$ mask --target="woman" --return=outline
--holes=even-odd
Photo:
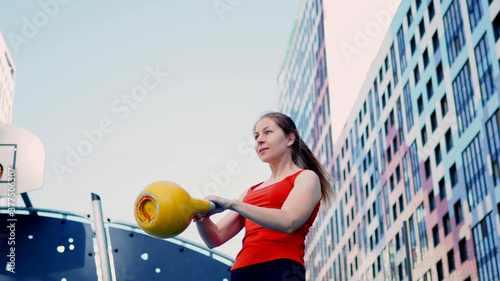
[[[209,248],[220,246],[241,231],[245,226],[245,234],[242,247],[231,270],[231,281],[250,280],[305,280],[304,255],[304,240],[316,217],[321,201],[328,204],[335,194],[327,173],[300,137],[293,120],[282,113],[272,112],[262,116],[254,127],[255,149],[260,159],[269,164],[271,171],[270,178],[248,189],[237,199],[227,199],[212,195],[205,198],[216,203],[218,212],[228,209],[229,213],[216,224],[211,221],[208,215],[194,218],[201,237]]]

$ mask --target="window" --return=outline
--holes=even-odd
[[[462,154],[463,164],[464,169],[465,183],[469,205],[472,210],[483,198],[487,192],[486,188],[485,175],[485,170],[484,161],[482,157],[479,137],[479,133],[465,149]]]
[[[421,204],[417,209],[417,221],[419,232],[420,244],[422,256],[423,257],[428,250],[428,246],[426,229],[425,212],[423,204]]]
[[[482,6],[480,0],[467,0],[468,11],[470,22],[471,27],[471,31],[474,31],[475,28],[480,20],[481,20],[483,12]]]
[[[414,76],[415,84],[417,84],[418,83],[420,79],[420,75],[419,71],[418,64],[417,64],[414,69]]]
[[[428,137],[427,138],[427,133],[425,125],[424,126],[421,130],[421,134],[422,146],[423,146],[427,143]]]
[[[411,56],[412,55],[414,54],[416,50],[416,46],[415,37],[413,36],[410,41]]]
[[[385,71],[387,72],[389,68],[389,62],[388,57],[387,55],[384,61]]]
[[[416,193],[420,190],[421,186],[421,179],[419,165],[418,154],[416,142],[414,141],[410,147],[410,155],[412,167],[412,171],[414,183],[415,193]]]
[[[424,108],[422,95],[420,95],[417,100],[417,106],[419,115],[423,112]]]
[[[498,251],[496,243],[496,231],[492,213],[490,212],[475,226],[474,226],[472,230],[474,238],[476,257],[478,261],[478,268],[479,280],[499,280],[500,274],[498,259]]]
[[[435,10],[434,5],[432,0],[428,6],[428,12],[429,18],[429,22],[431,22],[435,14]]]
[[[435,200],[434,191],[431,191],[428,196],[429,200],[429,211],[432,212],[435,208]]]
[[[453,90],[455,97],[455,101],[456,111],[458,122],[458,130],[460,135],[465,131],[476,115],[476,109],[475,111],[473,96],[474,98],[474,92],[470,72],[469,64],[468,60],[453,82]]]
[[[431,167],[430,158],[427,158],[427,159],[424,164],[425,170],[426,179],[428,179],[431,175]]]
[[[498,181],[500,178],[500,171],[499,167],[500,155],[500,112],[498,109],[486,123],[487,143],[488,141],[489,150],[491,158],[493,177],[494,184],[497,185]]]
[[[414,217],[413,215],[409,217],[408,223],[408,227],[410,236],[411,250],[410,248],[412,259],[412,264],[414,265],[417,260],[417,249],[416,251],[417,243],[415,230],[414,221]]]
[[[432,79],[429,79],[429,80],[426,85],[427,95],[427,99],[430,100],[433,95],[433,92]]]
[[[451,225],[449,215],[447,212],[443,217],[443,226],[445,238],[450,232],[451,234]]]
[[[434,245],[434,247],[438,247],[436,246],[439,245],[440,241],[439,236],[439,228],[437,224],[432,228],[433,239]]]
[[[495,41],[499,41],[498,40],[500,37],[500,14],[497,14],[497,15],[493,21],[493,28]]]
[[[454,205],[455,219],[455,224],[457,225],[463,221],[463,214],[461,204],[460,198]]]
[[[431,115],[430,118],[431,127],[431,131],[434,132],[436,130],[437,126],[438,126],[437,121],[436,111],[434,110]]]
[[[386,93],[382,94],[382,99],[381,97],[382,103],[382,108],[384,109],[386,105],[386,101],[385,94]]]
[[[452,249],[447,253],[448,265],[448,269],[450,274],[456,269],[454,255],[454,250]]]
[[[406,49],[404,37],[403,26],[401,26],[397,34],[398,45],[399,49],[399,55],[401,70],[401,74],[403,74],[405,70],[407,65],[406,56]],[[396,85],[396,80],[395,83]]]
[[[458,177],[456,167],[454,163],[450,168],[449,170],[451,185],[453,188],[458,182]]]
[[[436,165],[437,166],[441,163],[442,159],[441,151],[440,146],[440,144],[438,144],[435,148],[434,150]]]
[[[441,108],[442,116],[444,119],[444,117],[448,111],[449,110],[447,101],[446,94],[445,94],[441,100],[440,105],[441,103]]]
[[[416,1],[416,6],[417,12],[421,4],[421,0],[416,0],[415,3]]]
[[[392,44],[390,49],[391,59],[393,74],[394,85],[397,85],[398,81],[398,71],[396,58],[394,44]]]
[[[424,70],[426,69],[429,63],[429,58],[428,51],[426,48],[423,53],[423,60]]]
[[[405,185],[406,194],[407,204],[412,200],[412,192],[411,188],[410,179],[409,173],[410,173],[408,165],[408,154],[405,154],[404,158],[403,156],[403,173]]]
[[[404,95],[405,111],[406,118],[407,124],[407,132],[409,132],[413,126],[414,122],[412,110],[411,91],[409,83],[406,83],[406,84],[403,90]]]
[[[425,33],[425,26],[424,19],[423,17],[419,24],[420,39],[421,38],[422,38]]]
[[[395,203],[392,208],[393,210],[393,220],[396,221],[398,216],[397,209],[397,204]],[[399,239],[398,240],[399,242]]]
[[[400,166],[399,164],[396,168],[395,172],[396,176],[396,182],[399,183],[401,179]]]
[[[447,44],[448,54],[449,61],[451,66],[462,49],[465,44],[465,38],[463,28],[463,22],[461,13],[460,2],[459,0],[454,0],[450,5],[443,18],[445,34]]]
[[[453,147],[453,141],[452,137],[451,128],[450,129],[449,128],[445,134],[446,151],[449,152]]]
[[[440,44],[439,43],[438,31],[436,30],[432,37],[432,41],[434,53],[436,53],[439,48]]]
[[[443,281],[444,279],[444,273],[443,269],[442,260],[439,260],[436,265],[436,268],[438,277],[438,281]]]
[[[381,83],[383,79],[383,67],[381,67],[379,71],[379,79]]]
[[[390,99],[392,94],[392,91],[391,84],[389,81],[387,88],[388,99]]]
[[[439,193],[440,201],[441,201],[446,198],[447,194],[446,195],[446,190],[444,177],[442,178],[441,179],[438,184],[439,188]]]
[[[437,77],[437,81],[439,85],[440,84],[444,78],[444,74],[442,64],[442,62],[440,62],[436,68]]]
[[[407,20],[408,26],[410,26],[413,20],[412,12],[411,9],[411,5],[410,8],[407,13]]]
[[[495,86],[493,76],[493,69],[491,63],[489,59],[489,47],[487,39],[485,34],[479,42],[475,48],[475,54],[480,87],[481,94],[483,105],[484,106],[485,102],[492,96],[495,90]]]
[[[459,242],[459,251],[460,259],[461,263],[465,262],[468,258],[468,256],[466,238],[462,238]]]

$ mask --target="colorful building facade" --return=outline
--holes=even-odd
[[[500,280],[500,218],[500,118],[498,86],[500,59],[500,0],[403,0],[400,5],[367,76],[342,132],[333,146],[333,154],[324,162],[340,182],[336,205],[322,211],[307,239],[306,254],[307,280]],[[325,159],[314,144],[328,142],[326,127],[320,133],[313,130],[319,123],[327,127],[331,122],[320,123],[315,111],[304,110],[308,104],[314,109],[322,105],[320,97],[328,101],[328,89],[336,86],[318,84],[326,70],[321,70],[320,56],[316,55],[311,72],[303,58],[315,54],[306,50],[322,50],[322,41],[308,38],[324,38],[318,34],[322,19],[320,11],[312,17],[312,7],[322,7],[321,1],[304,1],[291,42],[290,51],[279,79],[281,89],[280,110],[291,115],[298,124],[312,124],[299,128],[320,158]],[[304,19],[313,18],[313,28],[304,27]],[[318,89],[307,85],[321,86],[320,94],[309,95]],[[302,29],[311,31],[303,36]],[[318,45],[309,48],[307,42]]]

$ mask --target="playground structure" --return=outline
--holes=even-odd
[[[0,124],[0,194],[3,198],[4,206],[0,206],[0,220],[2,224],[0,231],[0,279],[7,281],[21,280],[26,281],[83,281],[180,280],[207,280],[228,281],[230,274],[229,269],[233,263],[232,258],[191,242],[178,238],[159,239],[146,234],[139,226],[103,217],[100,197],[96,193],[89,194],[92,200],[93,214],[84,214],[37,208],[33,207],[28,195],[28,191],[42,187],[45,156],[43,145],[35,135],[21,128],[6,124]],[[23,199],[25,207],[18,207],[18,194]]]

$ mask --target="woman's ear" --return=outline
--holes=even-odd
[[[287,146],[290,147],[293,145],[296,139],[296,137],[294,133],[290,133],[288,136]]]

